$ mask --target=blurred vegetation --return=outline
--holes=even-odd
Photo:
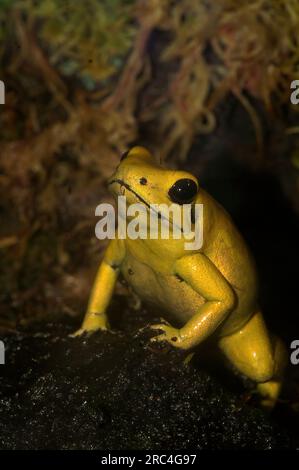
[[[29,1],[26,6],[28,15],[32,15],[33,21],[39,21],[43,24],[39,32],[40,39],[48,48],[52,66],[57,67],[65,76],[74,76],[77,72],[87,86],[92,85],[97,81],[107,79],[123,66],[123,58],[131,46],[135,31],[131,20],[133,0],[87,0],[81,2],[54,0],[44,0],[40,2]]]
[[[244,107],[250,118],[255,138],[254,148],[245,164],[271,169],[277,160],[288,178],[287,188],[294,205],[298,209],[298,108],[290,103],[290,82],[298,77],[299,57],[299,0],[218,0],[87,0],[83,2],[66,0],[1,0],[0,5],[0,77],[6,84],[6,104],[0,108],[0,216],[2,222],[0,228],[0,315],[3,327],[14,328],[18,322],[55,312],[76,315],[83,312],[91,281],[102,247],[94,237],[94,207],[108,197],[105,182],[117,163],[119,154],[134,142],[146,140],[160,158],[176,163],[185,160],[195,142],[217,131],[219,108],[232,96]],[[239,158],[245,158],[245,152],[239,151]]]

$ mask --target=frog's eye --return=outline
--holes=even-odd
[[[181,205],[191,203],[198,191],[198,187],[194,180],[186,178],[184,178],[176,181],[173,185],[169,190],[168,194],[170,198],[173,202]]]
[[[128,155],[129,154],[129,150],[125,152],[121,155],[120,161],[124,160]]]

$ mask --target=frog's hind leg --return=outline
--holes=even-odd
[[[267,407],[271,407],[275,404],[281,389],[283,373],[286,365],[286,352],[282,343],[278,338],[271,339],[269,335],[261,313],[257,311],[250,319],[239,331],[219,339],[219,347],[236,369],[244,375],[257,383],[257,391],[262,397],[262,404]]]

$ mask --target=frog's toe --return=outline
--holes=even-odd
[[[151,323],[150,328],[154,330],[158,329],[162,329],[162,331],[165,326],[166,326],[165,323],[161,323],[159,324],[152,324]]]
[[[164,333],[162,333],[158,335],[151,338],[150,337],[150,342],[154,343],[157,342],[166,341],[167,339],[166,334]]]
[[[150,329],[155,330],[159,330],[164,333],[166,333],[166,331],[165,330],[168,325],[164,324],[166,323],[160,323],[162,324],[158,324],[150,325]]]
[[[149,327],[153,330],[160,330],[162,334],[158,334],[158,335],[151,338],[152,343],[153,342],[158,341],[167,341],[171,344],[175,345],[175,344],[178,340],[179,335],[178,334],[178,330],[174,328],[169,325],[163,324],[156,324]]]
[[[169,322],[162,317],[160,317],[160,320],[161,324],[171,326]]]
[[[81,328],[72,333],[68,335],[70,338],[74,338],[79,337],[85,335],[89,335],[94,332],[94,330],[90,331],[83,329],[85,328]]]
[[[164,329],[164,328],[166,325],[161,323],[161,324],[150,325],[150,329],[152,330],[156,330],[160,331],[160,334],[158,334],[149,339],[151,340],[149,341],[153,342],[162,341],[166,339],[166,335]]]

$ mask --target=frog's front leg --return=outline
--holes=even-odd
[[[161,341],[165,340],[174,346],[183,349],[188,349],[197,345],[213,333],[218,326],[224,320],[234,307],[236,301],[234,292],[225,278],[208,257],[202,254],[196,254],[194,255],[187,255],[176,261],[174,268],[174,274],[178,275],[206,300],[195,315],[180,329],[176,329],[170,326],[161,324],[152,326],[153,329],[162,331],[161,334],[151,339],[154,341]]]
[[[123,240],[114,239],[110,242],[105,252],[103,260],[98,270],[89,301],[87,311],[82,326],[73,336],[79,335],[85,332],[93,332],[99,329],[106,330],[108,329],[108,323],[106,311],[111,299],[119,272],[121,264],[124,258],[124,249],[125,251]]]

